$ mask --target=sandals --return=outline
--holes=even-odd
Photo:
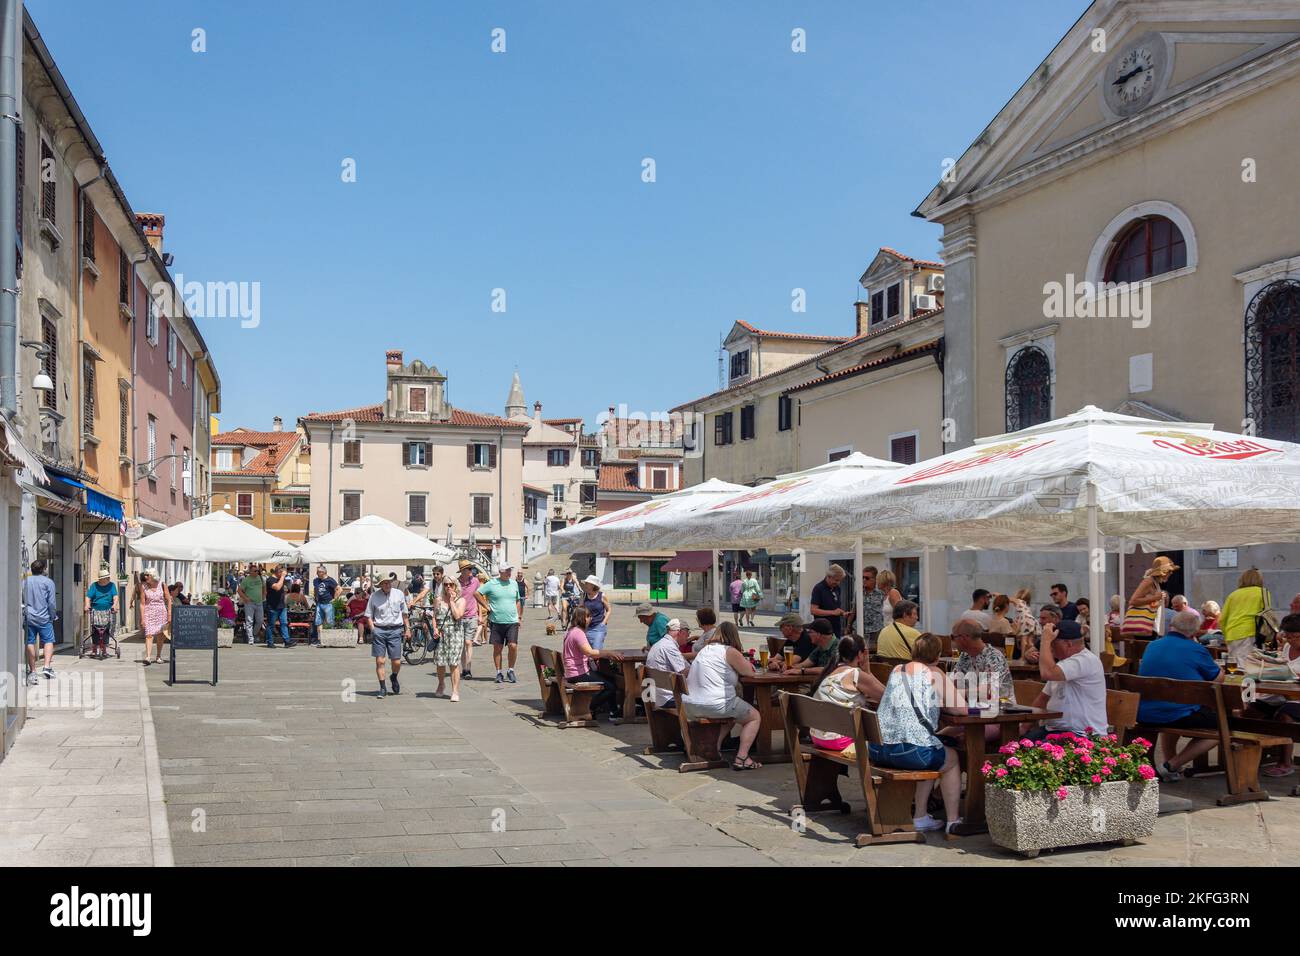
[[[1275,765],[1267,767],[1260,771],[1262,774],[1272,778],[1282,778],[1292,776],[1295,772],[1294,766],[1283,767],[1279,765]]]
[[[752,757],[746,757],[743,761],[739,758],[733,759],[732,768],[735,771],[743,771],[760,769],[762,764],[753,760]]]

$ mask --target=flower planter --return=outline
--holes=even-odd
[[[324,627],[319,630],[321,646],[325,648],[349,648],[356,647],[356,628],[332,628]]]
[[[1130,843],[1152,833],[1158,809],[1158,779],[1139,782],[1116,781],[1087,787],[1065,786],[1065,800],[1052,791],[1017,791],[991,787],[986,792],[986,815],[990,835],[996,844],[1033,858],[1042,849],[1112,842]]]
[[[235,634],[236,632],[234,628],[223,628],[219,627],[217,633],[217,643],[219,648],[229,648],[233,646]]]

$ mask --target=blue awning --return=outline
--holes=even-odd
[[[107,520],[119,522],[124,518],[124,511],[122,502],[94,489],[77,479],[52,471],[50,476],[55,482],[81,489],[85,491],[85,510],[87,514]]]

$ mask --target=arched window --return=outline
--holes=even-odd
[[[1047,354],[1036,346],[1030,345],[1022,348],[1011,357],[1007,365],[1005,386],[1006,402],[1006,427],[1008,431],[1014,431],[1048,421],[1051,417],[1051,365]]]
[[[1247,308],[1245,323],[1247,409],[1259,436],[1295,442],[1300,441],[1300,281],[1288,280],[1273,281],[1258,293]]]
[[[1105,282],[1137,282],[1183,268],[1187,265],[1187,248],[1183,234],[1174,222],[1164,216],[1152,215],[1139,218],[1124,228],[1115,241],[1108,257],[1104,277]]]

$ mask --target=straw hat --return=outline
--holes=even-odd
[[[1170,558],[1160,555],[1155,558],[1151,567],[1146,574],[1151,577],[1164,579],[1174,572],[1181,569]]]
[[[472,561],[461,559],[458,564],[458,570],[462,572],[473,569],[475,567]]]

